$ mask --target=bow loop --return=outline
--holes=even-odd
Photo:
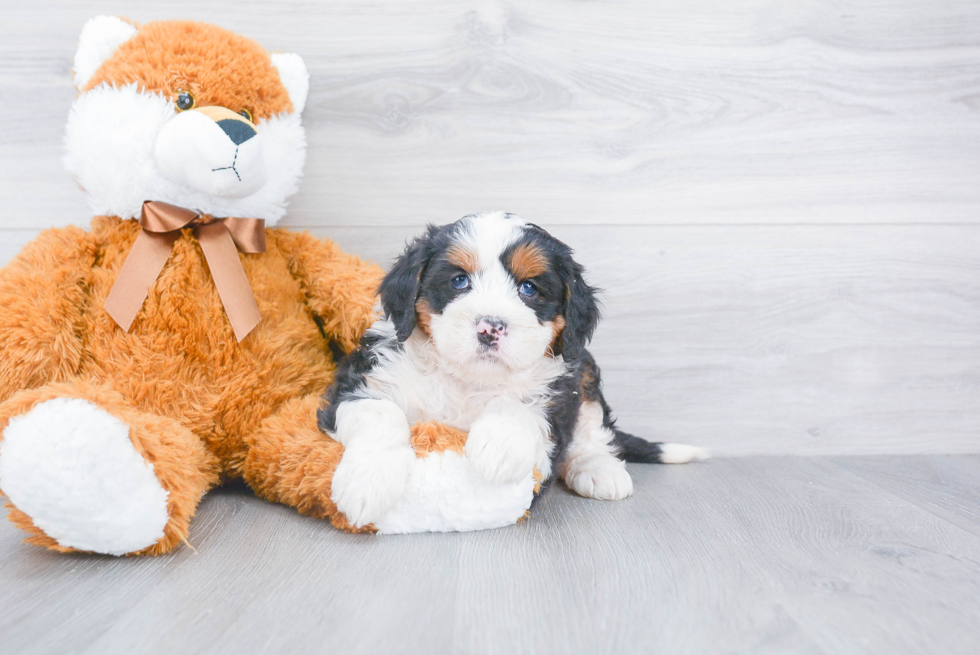
[[[153,233],[162,233],[173,232],[189,225],[199,218],[198,212],[159,201],[147,201],[143,203],[139,224],[144,230]]]
[[[232,217],[218,218],[159,201],[145,201],[139,222],[142,229],[132,247],[106,300],[105,309],[119,326],[128,331],[170,254],[182,228],[192,228],[200,244],[220,298],[238,341],[242,341],[261,320],[257,305],[238,255],[239,250],[246,253],[260,253],[266,250],[264,220]]]

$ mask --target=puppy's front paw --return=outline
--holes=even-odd
[[[354,526],[361,527],[381,519],[402,496],[406,488],[415,454],[411,446],[402,444],[379,445],[368,441],[355,440],[348,445],[335,471],[332,482],[331,498],[338,508]]]
[[[564,477],[567,486],[580,495],[591,498],[606,500],[619,500],[628,497],[633,492],[633,484],[630,476],[621,460],[612,456],[597,456],[570,463],[567,468]]]
[[[465,448],[466,455],[477,472],[487,481],[500,484],[517,482],[531,475],[535,466],[542,436],[536,430],[529,430],[525,422],[500,414],[485,414],[475,421],[469,432]]]

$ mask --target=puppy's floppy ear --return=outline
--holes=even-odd
[[[557,354],[561,354],[566,361],[579,357],[589,342],[600,319],[600,306],[596,296],[598,290],[588,285],[583,278],[583,267],[567,256],[561,275],[564,286],[564,317],[566,323],[557,342]]]
[[[415,304],[419,294],[421,278],[429,259],[429,246],[431,239],[437,228],[429,224],[426,234],[415,239],[395,262],[391,269],[383,279],[379,288],[380,299],[386,315],[395,325],[398,341],[404,341],[410,336],[416,325],[416,313]]]

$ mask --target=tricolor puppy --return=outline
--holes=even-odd
[[[341,364],[334,384],[327,392],[328,407],[320,412],[320,428],[344,444],[346,451],[333,479],[333,500],[349,520],[360,526],[378,519],[397,501],[405,487],[414,453],[410,445],[410,425],[420,421],[438,421],[468,432],[466,453],[477,473],[492,482],[517,482],[536,468],[547,480],[557,471],[571,489],[584,496],[603,499],[623,499],[633,491],[624,461],[681,463],[706,457],[705,450],[689,446],[649,442],[617,430],[601,391],[598,366],[585,348],[600,318],[595,289],[586,283],[570,249],[544,230],[512,214],[497,212],[471,215],[447,226],[432,227],[408,246],[381,284],[380,296],[386,318],[375,323],[362,340],[361,347]]]

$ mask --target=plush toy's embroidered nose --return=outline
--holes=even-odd
[[[217,106],[207,106],[196,108],[192,110],[205,115],[212,119],[222,130],[236,146],[246,142],[257,134],[253,124],[243,116],[225,107]]]
[[[232,141],[235,145],[239,145],[247,141],[256,135],[256,130],[250,125],[244,121],[235,119],[225,119],[217,121],[217,124]]]

